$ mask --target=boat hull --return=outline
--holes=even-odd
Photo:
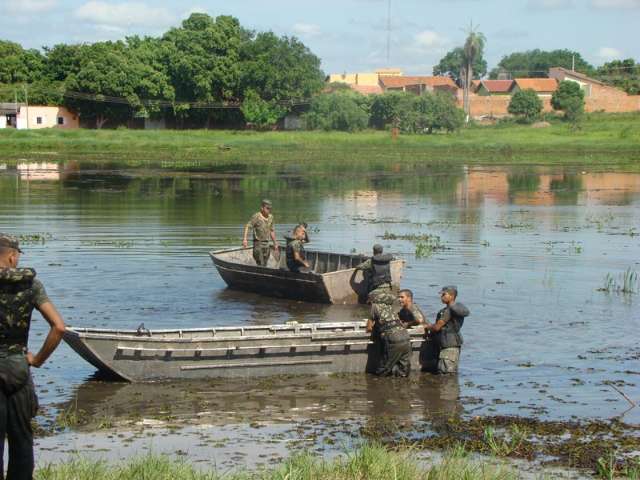
[[[365,322],[346,322],[248,327],[223,327],[204,329],[151,331],[148,335],[139,336],[136,331],[123,331],[99,329],[78,329],[69,327],[63,338],[79,355],[105,374],[114,375],[131,382],[138,382],[173,379],[227,378],[245,378],[266,376],[372,372],[379,360],[378,349],[365,329]],[[410,330],[414,352],[412,360],[414,368],[418,368],[418,353],[422,339],[422,330]]]
[[[307,260],[311,263],[313,271],[309,273],[290,272],[286,267],[286,262],[283,255],[278,259],[272,254],[267,267],[256,266],[251,255],[252,248],[235,249],[209,252],[212,260],[222,278],[230,288],[257,293],[268,296],[318,303],[339,304],[350,304],[365,303],[368,289],[363,273],[353,268],[366,259],[359,255],[350,255],[311,251],[306,252]],[[401,282],[404,260],[396,259],[391,262],[392,287],[397,290]]]

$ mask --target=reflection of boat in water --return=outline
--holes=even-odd
[[[399,420],[416,421],[426,417],[448,419],[461,413],[463,408],[459,399],[460,389],[457,377],[447,377],[416,373],[408,380],[355,374],[331,376],[284,376],[271,379],[210,379],[175,383],[159,382],[142,384],[109,382],[90,380],[78,386],[67,406],[86,412],[84,422],[89,429],[103,423],[108,416],[115,424],[125,424],[145,418],[169,418],[173,423],[219,425],[260,422],[285,423],[296,421],[331,421],[389,417]]]
[[[270,296],[321,303],[346,304],[366,301],[367,286],[361,271],[356,271],[355,267],[366,259],[361,255],[339,254],[309,250],[305,252],[306,258],[313,268],[311,273],[290,272],[286,267],[285,255],[281,254],[278,260],[272,253],[267,267],[257,266],[253,260],[251,247],[209,252],[213,262],[221,276],[228,286],[235,289],[254,292]],[[399,288],[404,262],[401,258],[391,261],[392,284],[394,288]]]
[[[118,376],[130,381],[146,381],[160,379],[188,379],[226,377],[255,377],[288,374],[321,374],[349,372],[354,373],[368,371],[377,361],[377,352],[366,330],[364,321],[353,322],[297,324],[166,330],[116,330],[106,329],[68,328],[63,338],[79,355],[102,372]],[[413,362],[416,368],[423,330],[414,328],[411,333],[414,350]]]

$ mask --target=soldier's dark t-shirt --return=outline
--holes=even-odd
[[[400,319],[407,328],[419,325],[425,323],[425,317],[423,313],[419,307],[414,303],[409,309],[403,308],[397,313]]]
[[[49,301],[45,288],[40,281],[35,278],[36,272],[30,268],[16,269],[6,268],[0,270],[0,343],[13,344],[27,342],[33,309],[40,306]]]

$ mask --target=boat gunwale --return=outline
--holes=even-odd
[[[231,253],[244,250],[248,250],[252,247],[236,247],[231,249],[213,250],[209,251],[209,255],[214,259],[214,263],[218,268],[216,261],[223,262],[228,264],[237,265],[263,270],[276,271],[290,273],[298,273],[299,275],[325,278],[334,274],[343,273],[356,270],[355,267],[346,268],[323,273],[309,272],[293,272],[276,268],[233,262],[221,258],[217,255],[224,253]],[[370,257],[365,256],[367,255],[329,252],[318,250],[307,250],[316,254],[337,255],[341,255],[351,257],[361,257],[363,261]],[[405,262],[403,259],[395,257],[392,262],[399,261]]]

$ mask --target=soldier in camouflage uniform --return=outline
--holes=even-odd
[[[367,283],[367,293],[390,293],[392,288],[392,282],[390,264],[394,257],[389,254],[383,254],[383,248],[380,244],[373,245],[373,256],[355,267],[357,270],[361,270]]]
[[[249,221],[245,226],[243,236],[243,247],[247,249],[248,245],[247,235],[250,228],[253,232],[253,256],[258,266],[266,266],[270,256],[271,250],[269,241],[273,241],[276,258],[279,251],[279,247],[275,235],[273,215],[271,213],[272,203],[266,199],[262,201],[260,211],[253,215]]]
[[[36,274],[32,268],[17,268],[21,252],[17,239],[0,233],[0,478],[3,478],[4,467],[3,458],[5,437],[9,445],[7,480],[31,480],[34,467],[32,419],[35,415],[38,407],[35,391],[29,367],[39,367],[45,362],[61,341],[65,328],[63,320],[49,299],[41,282],[35,278]],[[50,326],[50,330],[40,351],[35,355],[27,350],[28,338],[33,308],[38,309]]]
[[[294,230],[293,234],[293,238],[287,238],[286,259],[287,267],[291,272],[306,273],[310,271],[310,263],[306,260],[304,251],[305,233],[305,228],[299,224]]]
[[[380,376],[395,376],[406,377],[410,374],[411,360],[411,346],[409,334],[402,324],[394,309],[395,296],[388,292],[382,292],[376,293],[372,292],[368,298],[372,305],[371,316],[367,324],[367,331],[372,332],[372,338],[380,350],[380,363],[375,373]]]
[[[438,312],[435,324],[425,323],[425,341],[421,350],[421,365],[423,370],[441,374],[455,374],[458,370],[460,353],[463,342],[463,338],[460,332],[466,317],[470,315],[469,309],[461,303],[456,302],[458,292],[456,286],[445,286],[440,290],[441,300],[446,306]]]

